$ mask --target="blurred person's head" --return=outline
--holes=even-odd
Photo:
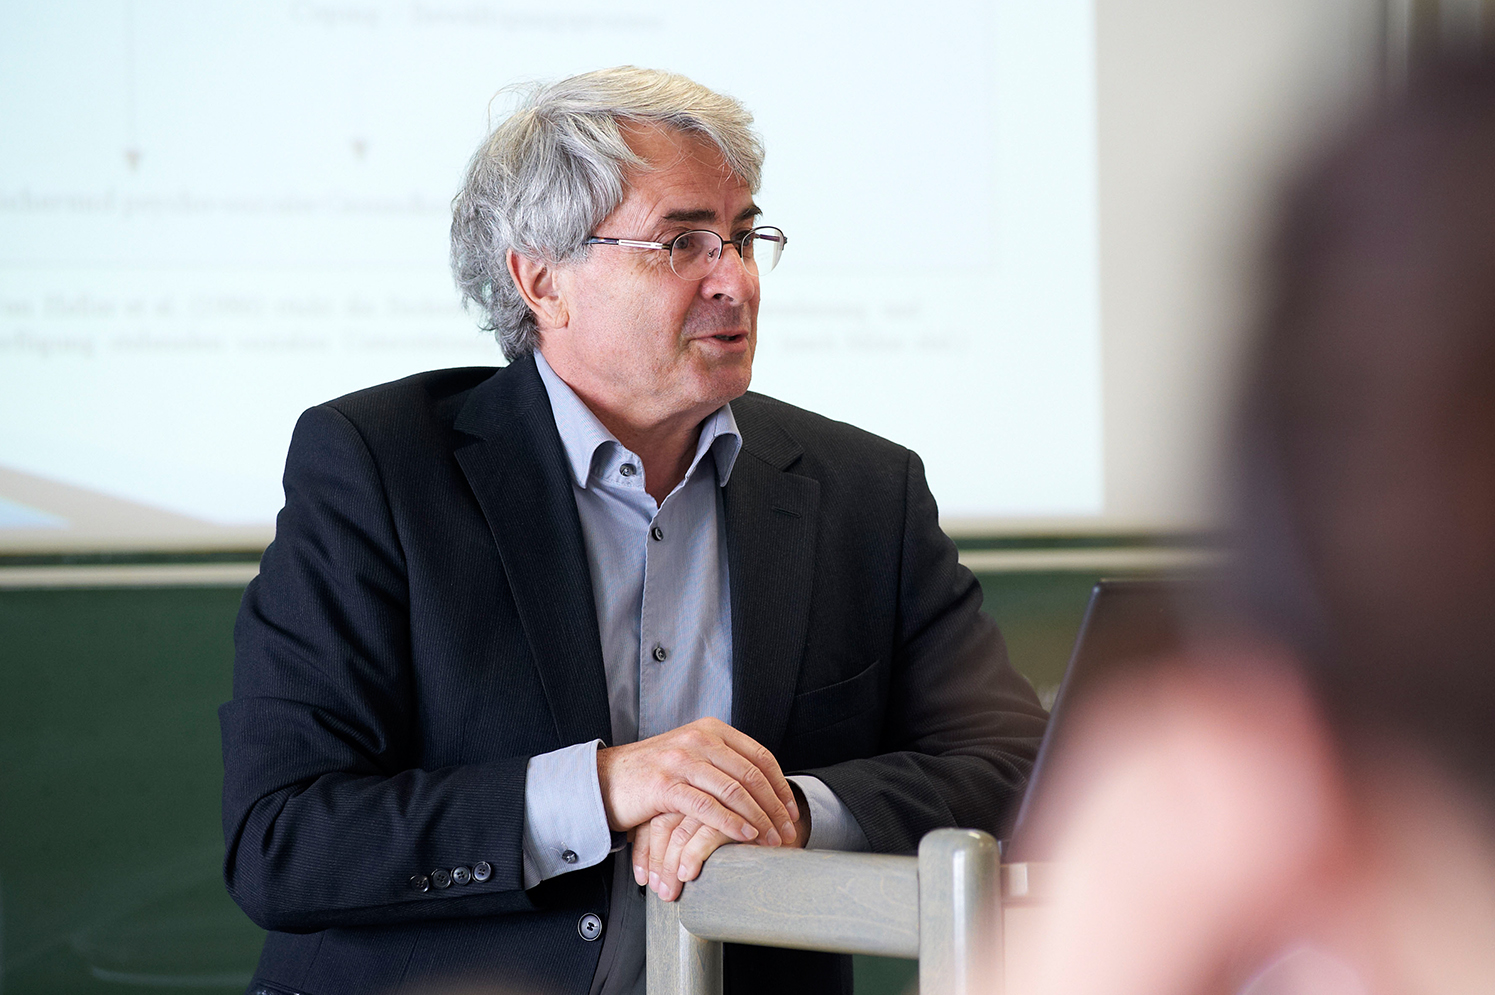
[[[1414,742],[1495,798],[1495,402],[1495,63],[1448,67],[1415,86],[1404,103],[1359,132],[1322,163],[1290,199],[1272,261],[1275,294],[1245,393],[1236,484],[1246,606],[1256,627],[1294,647],[1322,707],[1340,736],[1359,748],[1390,739]]]
[[[1414,83],[1406,97],[1358,126],[1292,190],[1270,260],[1269,303],[1243,390],[1231,485],[1237,529],[1230,628],[1094,702],[1053,795],[1063,885],[1052,911],[1051,981],[1065,993],[1236,991],[1283,950],[1297,951],[1257,991],[1484,990],[1495,973],[1495,667],[1495,287],[1495,64],[1442,67]]]

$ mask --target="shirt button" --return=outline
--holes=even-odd
[[[467,885],[472,879],[472,872],[468,867],[460,866],[452,870],[452,878],[454,883],[458,885]]]
[[[578,925],[578,932],[586,941],[594,941],[601,935],[602,925],[600,918],[596,914],[589,913],[580,918]]]
[[[629,463],[624,463],[619,467],[619,471],[622,476],[629,477],[634,475],[637,471],[636,465]]]
[[[430,875],[431,882],[437,889],[444,889],[449,887],[452,882],[452,877],[450,872],[445,869],[437,869],[432,871]]]
[[[575,851],[570,849],[565,849],[561,855],[563,861],[569,864],[574,864],[578,862],[579,858]]]
[[[652,655],[655,660],[659,662],[663,662],[667,659],[668,653],[666,649],[661,645],[657,645],[653,648]]]
[[[474,865],[472,870],[473,880],[480,883],[485,882],[492,876],[492,866],[486,861],[480,861]]]
[[[651,528],[650,533],[651,538],[655,541],[662,541],[664,537],[662,529],[656,525]]]

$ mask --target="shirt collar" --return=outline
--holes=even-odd
[[[610,444],[622,450],[626,449],[554,370],[537,349],[534,354],[538,371],[548,393],[555,421],[576,486],[585,490],[588,486],[594,460],[598,450]],[[726,486],[742,444],[741,435],[729,404],[725,404],[703,420],[694,458],[685,478],[690,478],[708,450],[713,455],[719,486]]]

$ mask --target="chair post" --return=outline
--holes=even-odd
[[[942,829],[929,832],[921,841],[918,854],[919,894],[919,995],[1002,995],[1004,976],[1002,960],[1003,945],[998,844],[989,834],[972,830]]]
[[[647,995],[722,995],[723,982],[722,965],[723,948],[721,943],[702,939],[692,934],[681,924],[679,902],[664,902],[651,891],[647,896],[647,952],[646,961]]]

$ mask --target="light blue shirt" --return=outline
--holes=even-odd
[[[708,716],[730,723],[732,699],[731,599],[722,493],[743,442],[728,404],[703,421],[693,459],[682,481],[658,505],[646,491],[643,462],[616,439],[537,352],[535,356],[567,458],[590,569],[607,686],[614,746],[645,739]],[[524,882],[527,888],[556,875],[594,865],[605,858],[612,847],[596,773],[597,740],[533,757],[528,764],[525,805]],[[608,993],[642,990],[643,904],[626,859],[618,859],[608,929],[593,991]],[[801,775],[792,778],[810,804],[811,834],[807,845],[825,849],[866,850],[866,838],[845,806],[819,779]]]

